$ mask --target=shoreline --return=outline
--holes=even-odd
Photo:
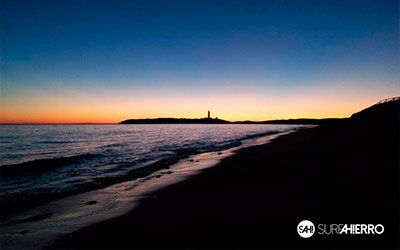
[[[286,132],[279,132],[242,140],[241,145],[218,151],[214,151],[191,155],[165,168],[158,170],[147,176],[129,181],[119,183],[97,190],[90,191],[51,201],[20,213],[13,217],[3,219],[2,224],[2,244],[5,249],[12,248],[16,245],[23,247],[30,248],[33,244],[39,248],[41,243],[53,240],[72,233],[78,230],[100,222],[112,219],[123,215],[130,212],[140,205],[142,200],[151,198],[150,193],[157,191],[185,180],[207,168],[213,167],[221,160],[235,154],[242,149],[253,146],[268,143],[272,140],[282,135],[294,132],[299,129],[294,129]]]
[[[176,184],[170,185],[154,192],[135,209],[118,217],[91,225],[65,237],[59,238],[46,248],[52,249],[62,249],[81,248],[87,249],[112,248],[158,249],[163,248],[185,249],[202,248],[376,248],[387,249],[398,248],[399,220],[398,188],[399,160],[398,123],[372,123],[362,124],[358,121],[346,120],[339,123],[324,125],[281,136],[271,143],[245,148],[238,153],[224,159],[215,166]],[[297,223],[306,219],[318,223],[368,223],[385,225],[385,233],[380,235],[317,235],[306,241],[296,233]]]
[[[38,205],[72,196],[78,194],[94,190],[98,190],[116,184],[147,176],[158,170],[166,168],[171,165],[194,154],[199,154],[203,152],[208,152],[224,150],[240,145],[242,141],[253,138],[267,135],[289,129],[294,129],[289,125],[273,125],[275,131],[264,132],[246,135],[215,145],[209,145],[204,147],[200,144],[199,146],[183,145],[182,147],[172,148],[169,153],[163,156],[152,156],[152,152],[147,152],[150,158],[142,157],[138,158],[139,163],[131,162],[130,157],[130,150],[122,148],[128,161],[122,161],[123,169],[120,171],[116,169],[115,175],[108,175],[107,170],[99,171],[99,178],[92,177],[87,184],[78,183],[71,186],[67,186],[59,192],[52,192],[52,190],[45,192],[40,192],[33,196],[25,195],[25,194],[7,197],[7,193],[1,199],[0,209],[3,216],[7,216],[16,212],[26,210],[27,207],[34,207]],[[95,152],[90,150],[82,152],[73,152],[70,154],[52,155],[45,157],[33,157],[29,159],[19,159],[0,166],[0,173],[6,177],[20,174],[40,174],[49,171],[58,171],[64,167],[70,165],[79,164],[84,161],[88,160],[94,162],[101,158],[109,161],[111,165],[115,164],[113,156],[106,152]],[[88,166],[96,167],[89,162]],[[105,149],[110,145],[105,145]],[[287,127],[282,129],[280,126]],[[102,150],[107,152],[107,149]],[[102,174],[105,174],[104,179]]]

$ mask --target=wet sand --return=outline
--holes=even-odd
[[[360,120],[344,119],[279,137],[269,144],[246,148],[220,162],[217,166],[206,169],[184,181],[154,192],[137,207],[131,211],[119,217],[92,225],[56,241],[48,248],[61,248],[65,249],[78,248],[193,248],[395,248],[399,247],[399,131],[398,116],[394,115],[396,120],[364,123]],[[379,235],[315,235],[308,239],[301,238],[297,233],[297,224],[304,219],[310,220],[315,224],[353,224],[365,223],[382,224],[385,228],[384,233]]]

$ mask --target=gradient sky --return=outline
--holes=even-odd
[[[389,1],[319,1],[304,0],[298,1],[208,1],[204,0],[170,1],[133,0],[129,1],[96,1],[72,0],[36,1],[1,0],[1,58],[0,123],[45,123],[116,122],[129,118],[160,117],[204,117],[209,108],[213,116],[229,120],[262,120],[282,118],[316,117],[346,117],[384,98],[400,95],[399,72],[399,5],[397,0]]]

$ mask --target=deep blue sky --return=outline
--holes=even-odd
[[[323,99],[327,100],[327,114],[336,101],[358,100],[358,105],[349,103],[356,109],[365,104],[390,95],[399,95],[399,10],[398,1],[310,1],[193,1],[110,1],[32,1],[2,0],[1,5],[1,89],[2,104],[15,113],[29,112],[46,117],[53,115],[53,111],[43,112],[43,98],[56,103],[60,111],[64,109],[71,112],[73,99],[78,98],[81,107],[89,109],[91,104],[85,98],[96,100],[107,97],[108,103],[100,107],[115,112],[112,102],[119,100],[124,107],[131,105],[129,113],[119,113],[115,119],[125,116],[147,116],[134,109],[146,109],[140,105],[155,106],[148,111],[150,116],[167,115],[196,116],[202,109],[215,108],[221,110],[221,116],[234,117],[226,112],[233,103],[242,100],[245,108],[239,118],[247,118],[244,114],[247,109],[250,118],[261,119],[261,113],[271,111],[267,108],[273,105],[280,106],[278,100],[303,103],[310,101],[303,109],[291,112],[295,117],[297,113],[321,116],[311,109],[313,99],[317,103]],[[188,113],[180,108],[189,96],[195,102],[206,99],[207,105],[193,104]],[[208,98],[210,91],[225,100],[225,104]],[[11,119],[7,112],[2,110],[2,119]],[[166,101],[171,112],[164,111],[162,107]],[[135,98],[142,101],[133,104],[127,100]],[[347,110],[337,115],[344,115],[356,110]],[[265,105],[262,110],[251,113],[261,105]],[[289,106],[283,113],[291,115]],[[178,100],[175,106],[168,98]],[[34,115],[23,119],[33,120]],[[277,100],[271,105],[267,100]],[[59,95],[58,101],[51,99]],[[241,99],[242,91],[247,94]]]

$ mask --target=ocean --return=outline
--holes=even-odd
[[[0,171],[1,175],[0,190],[0,201],[3,214],[13,210],[23,208],[68,196],[106,187],[110,185],[130,180],[148,175],[155,171],[165,168],[188,156],[195,154],[222,150],[240,145],[242,140],[280,132],[288,131],[301,127],[297,125],[258,125],[230,124],[226,125],[218,124],[214,125],[178,124],[157,124],[153,125],[0,125]]]

